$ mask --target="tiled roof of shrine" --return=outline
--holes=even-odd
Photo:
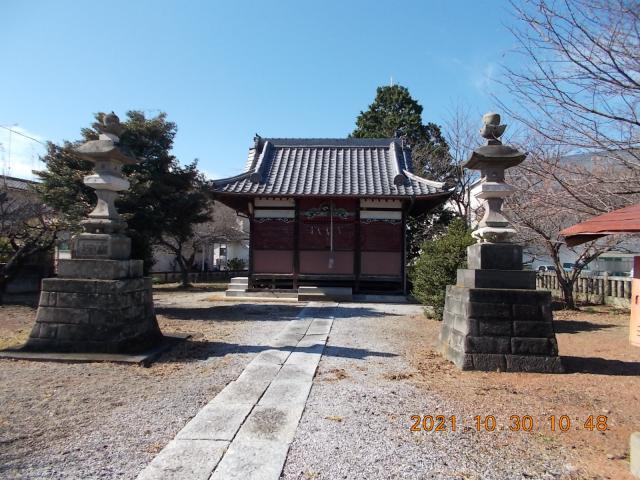
[[[413,169],[410,149],[404,146],[399,138],[377,139],[350,138],[346,139],[292,139],[256,137],[255,145],[250,150],[244,173],[233,177],[213,181],[213,190],[218,193],[252,196],[313,196],[402,197],[448,196],[450,192],[444,188],[443,183],[428,180],[413,174]]]

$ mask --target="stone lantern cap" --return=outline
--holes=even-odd
[[[137,163],[137,159],[129,154],[120,147],[112,139],[109,138],[105,139],[100,139],[87,142],[74,150],[80,155],[81,158],[89,161],[95,164],[97,161],[104,160],[104,161],[113,160],[118,161],[124,165],[128,165]]]
[[[506,169],[520,164],[526,158],[527,154],[516,149],[511,146],[501,145],[487,145],[476,148],[472,153],[470,157],[463,165],[464,168],[478,170],[500,166]]]
[[[119,146],[120,141],[119,136],[123,133],[124,129],[115,113],[113,112],[105,116],[102,121],[97,127],[100,133],[98,140],[91,140],[74,149],[80,156],[80,157],[95,164],[99,161],[115,161],[124,165],[128,165],[137,163],[137,159],[126,150]]]
[[[474,149],[470,157],[463,165],[464,168],[479,170],[483,170],[489,168],[501,167],[505,169],[518,165],[526,158],[527,154],[507,145],[503,145],[500,139],[506,129],[506,125],[500,124],[501,119],[499,114],[490,111],[483,116],[483,126],[480,130],[481,136],[487,140],[486,145]]]

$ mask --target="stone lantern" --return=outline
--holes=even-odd
[[[137,160],[119,146],[119,135],[123,133],[123,128],[115,114],[111,113],[104,118],[104,123],[98,126],[100,133],[98,140],[87,142],[76,149],[77,154],[83,159],[91,162],[94,166],[95,173],[84,177],[84,183],[96,191],[97,201],[96,207],[81,224],[86,232],[75,237],[72,246],[72,258],[102,258],[120,260],[129,260],[131,249],[131,239],[124,234],[127,224],[118,213],[114,203],[118,196],[118,192],[125,191],[129,188],[129,182],[122,176],[122,165],[136,164]]]
[[[123,129],[115,113],[105,116],[99,128],[99,139],[86,142],[75,150],[78,156],[93,163],[95,172],[84,178],[84,183],[95,190],[97,198],[96,208],[81,222],[84,232],[72,237],[71,259],[59,259],[58,264],[58,278],[44,278],[36,320],[25,349],[52,352],[118,353],[140,352],[157,344],[162,338],[154,313],[151,279],[143,277],[143,260],[131,260],[131,239],[125,235],[127,224],[117,211],[114,203],[120,192],[127,190],[130,184],[122,175],[122,166],[136,163],[136,159],[120,146],[120,139]]]
[[[479,242],[467,248],[467,269],[458,269],[456,285],[447,285],[445,305],[439,343],[442,353],[462,370],[480,370],[558,372],[562,371],[553,325],[550,291],[536,291],[535,272],[523,270],[522,247],[510,242],[515,230],[501,211],[503,202],[514,190],[505,182],[505,170],[523,162],[527,154],[504,144],[499,140],[507,126],[500,124],[500,116],[494,112],[483,115],[483,126],[479,133],[487,140],[485,145],[474,150],[464,167],[481,171],[481,181],[476,197],[484,202],[485,214],[472,234]]]

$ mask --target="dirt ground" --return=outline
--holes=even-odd
[[[212,301],[212,289],[204,286],[188,293],[170,285],[155,291],[159,324],[165,332],[187,332],[195,335],[149,368],[107,364],[57,364],[0,360],[0,466],[0,478],[133,478],[190,418],[228,382],[236,378],[253,355],[276,334],[285,322],[296,317],[304,305]],[[474,415],[495,416],[498,426],[509,426],[511,415],[534,417],[535,425],[531,432],[507,432],[511,435],[528,435],[535,444],[570,460],[578,469],[580,479],[630,479],[628,443],[630,432],[640,430],[640,350],[628,344],[628,313],[605,307],[587,307],[578,312],[556,311],[554,315],[560,352],[567,372],[555,375],[506,373],[461,372],[434,351],[441,323],[416,315],[403,321],[404,328],[395,330],[410,368],[389,373],[385,379],[415,385],[420,391],[455,401],[459,422],[472,426]],[[24,305],[0,306],[0,349],[23,343],[36,316],[33,301]],[[572,426],[566,432],[550,430],[548,416],[568,416]],[[607,416],[607,431],[584,428],[588,417]],[[345,372],[326,372],[326,381],[340,381]]]
[[[0,360],[0,478],[15,479],[127,479],[134,478],[195,414],[229,382],[237,378],[251,358],[264,348],[288,320],[296,317],[304,305],[257,305],[245,303],[212,302],[206,299],[212,295],[210,288],[198,288],[187,292],[165,287],[154,292],[158,322],[164,333],[190,333],[192,337],[174,348],[149,367],[103,363],[65,363]],[[26,340],[35,318],[36,310],[32,300],[23,305],[5,305],[0,307],[0,344],[4,347],[20,344]]]
[[[28,305],[4,305],[0,307],[0,349],[3,349],[20,345],[26,341],[31,330],[35,316],[35,308]]]
[[[628,339],[629,312],[608,307],[584,307],[581,311],[554,311],[554,319],[559,347],[566,373],[553,375],[545,374],[461,372],[435,352],[433,339],[437,338],[440,323],[420,316],[415,318],[415,330],[406,334],[424,336],[425,342],[430,342],[431,348],[416,348],[419,342],[408,341],[410,360],[419,373],[412,379],[426,390],[460,399],[466,411],[458,413],[473,425],[475,415],[494,416],[499,426],[509,427],[512,415],[533,417],[535,426],[530,434],[537,436],[541,442],[567,450],[573,464],[580,468],[581,478],[598,479],[632,479],[629,470],[629,437],[632,432],[640,430],[640,348],[630,346]],[[555,432],[551,430],[549,417],[554,415],[557,421],[565,414],[571,423],[566,432],[561,432],[557,423]],[[606,416],[607,431],[597,431],[597,416]],[[594,430],[584,427],[590,415],[594,417]],[[512,434],[528,435],[524,431]]]
[[[411,362],[411,352],[428,350],[433,337],[419,305],[350,303],[338,305],[333,324],[305,409],[288,454],[282,476],[282,480],[406,480],[576,480],[581,478],[573,461],[568,459],[564,449],[551,448],[535,436],[498,430],[490,433],[463,427],[463,416],[474,409],[463,389],[440,392],[423,384],[419,370]],[[414,415],[457,416],[459,420],[456,431],[449,428],[412,430]]]

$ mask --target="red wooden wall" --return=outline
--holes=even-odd
[[[359,246],[357,242],[359,199],[344,199],[307,198],[298,200],[297,218],[254,218],[252,224],[252,273],[277,274],[294,274],[296,242],[296,220],[298,224],[298,273],[305,275],[342,275],[353,276],[358,273],[364,276],[387,276],[398,277],[402,275],[403,252],[404,242],[403,221],[399,219],[362,218],[359,223]],[[355,256],[359,253],[360,272],[355,271]],[[331,212],[333,212],[333,252],[331,248]],[[376,208],[368,208],[369,213]],[[399,216],[397,209],[393,214]],[[380,215],[380,210],[374,215]]]

